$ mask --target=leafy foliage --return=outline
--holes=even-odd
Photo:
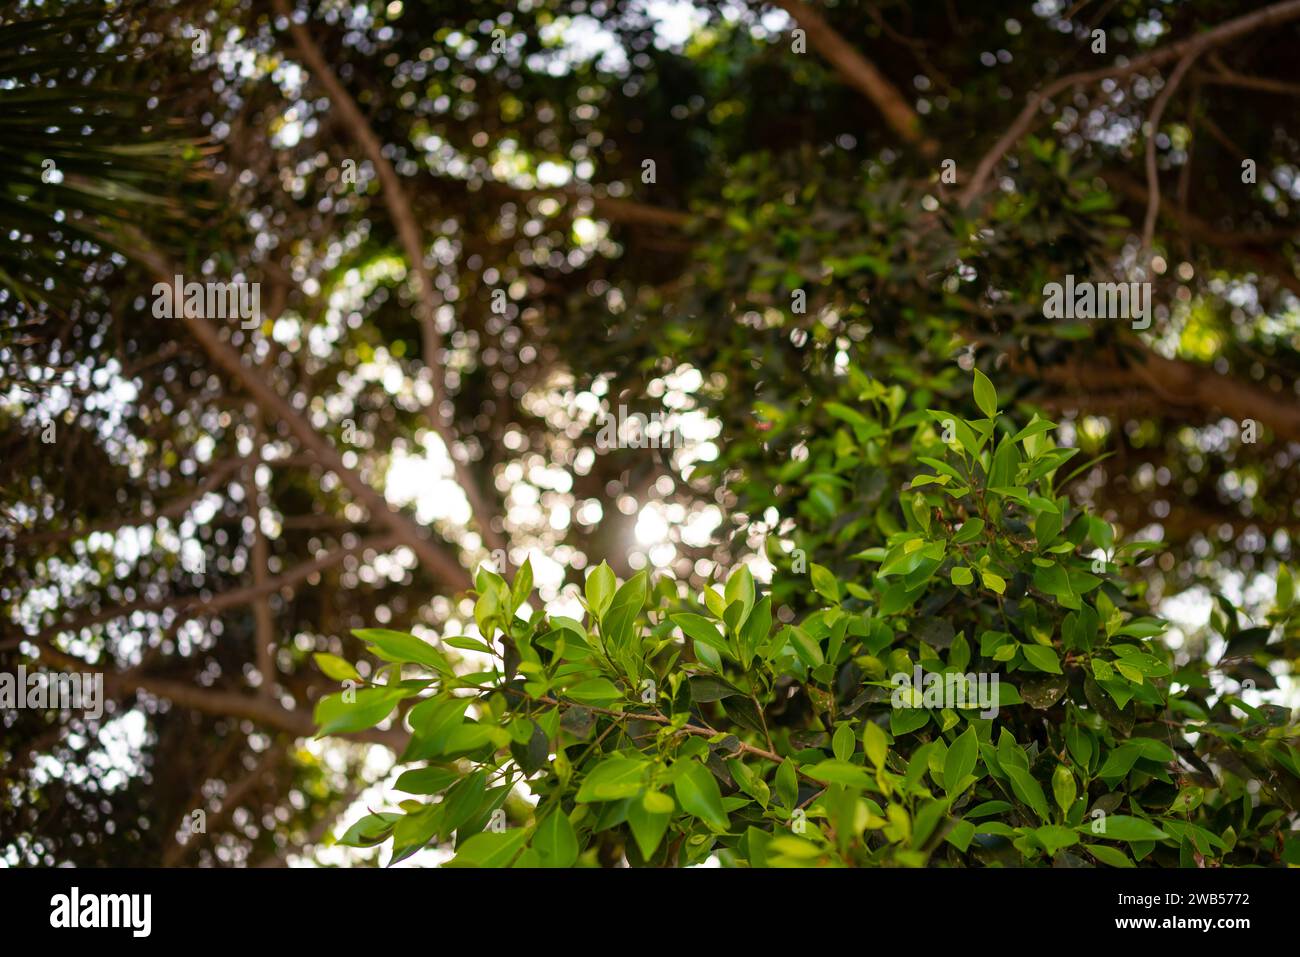
[[[1022,424],[1004,412],[992,381],[977,372],[972,387],[980,418],[920,407],[903,392],[856,373],[857,402],[827,407],[835,421],[786,480],[836,489],[848,500],[863,472],[887,477],[867,522],[880,542],[835,568],[794,560],[765,595],[745,565],[693,602],[643,572],[621,583],[604,563],[587,575],[581,621],[530,607],[531,570],[525,565],[512,584],[480,568],[474,593],[477,635],[443,640],[446,646],[491,654],[487,665],[467,665],[414,636],[384,631],[357,632],[386,663],[385,681],[326,697],[317,707],[322,732],[373,726],[399,708],[412,731],[397,789],[416,796],[355,823],[343,841],[363,847],[391,839],[395,862],[434,842],[455,841],[454,866],[562,866],[583,864],[690,865],[710,857],[738,866],[1245,865],[1292,861],[1298,849],[1287,836],[1300,796],[1300,755],[1286,709],[1251,707],[1211,678],[1214,668],[1177,654],[1161,637],[1167,629],[1125,585],[1121,573],[1153,544],[1115,542],[1109,523],[1077,509],[1058,490],[1078,450],[1054,444],[1054,424],[1036,416]],[[1223,608],[1227,656],[1268,659],[1274,628],[1294,637],[1300,619],[1285,570],[1268,624],[1242,630],[1230,605]],[[997,675],[998,700],[984,713],[972,700],[938,701],[909,684],[916,668],[940,676]],[[782,587],[810,589],[815,610],[785,625],[772,599]],[[488,827],[498,809],[515,818],[513,827]],[[823,522],[844,504],[828,491]],[[536,804],[511,799],[520,784]],[[423,677],[403,677],[402,665],[418,666]],[[499,657],[483,640],[502,642]],[[344,665],[322,662],[336,677]]]

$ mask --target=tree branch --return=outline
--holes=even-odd
[[[283,746],[278,742],[265,749],[252,770],[227,789],[219,809],[205,823],[205,836],[218,832],[233,813],[264,779],[267,773],[284,755]],[[171,842],[164,851],[162,866],[171,867],[179,865],[198,844],[197,835],[190,834],[190,839],[183,843],[176,841]]]
[[[1202,51],[1198,48],[1191,51],[1180,60],[1155,102],[1149,120],[1149,128],[1146,140],[1146,155],[1145,159],[1148,193],[1148,201],[1143,230],[1143,249],[1149,251],[1152,244],[1160,200],[1156,147],[1156,142],[1160,123],[1167,105],[1188,70]]]
[[[443,367],[439,360],[443,345],[437,326],[437,301],[432,276],[425,262],[425,246],[413,212],[413,206],[394,167],[384,153],[382,144],[356,102],[339,80],[305,27],[295,21],[289,0],[272,0],[278,15],[286,19],[299,55],[341,116],[344,127],[371,161],[382,187],[381,195],[397,233],[414,280],[418,299],[417,315],[421,326],[424,363],[431,377],[432,398],[428,408],[431,425],[445,445],[457,479],[467,497],[483,540],[489,549],[505,551],[504,539],[491,525],[492,510],[467,464],[459,460],[455,453],[456,438]]]
[[[878,108],[886,121],[907,143],[919,147],[924,156],[934,156],[939,145],[922,133],[918,116],[908,101],[893,83],[839,34],[817,10],[801,0],[770,0],[774,5],[780,7],[806,32],[809,42],[840,74],[846,82],[860,92]]]
[[[1294,268],[1287,259],[1270,248],[1285,239],[1300,236],[1300,226],[1257,232],[1227,232],[1218,230],[1200,218],[1162,199],[1159,203],[1159,212],[1176,225],[1183,234],[1196,241],[1230,250],[1239,258],[1274,277],[1286,288],[1300,296],[1300,278],[1296,277]],[[1106,171],[1101,174],[1111,188],[1140,203],[1147,203],[1149,195],[1142,185],[1123,173]]]
[[[233,473],[246,464],[247,459],[237,458],[213,463],[206,478],[187,493],[173,499],[152,515],[137,515],[115,519],[100,524],[79,529],[75,528],[18,535],[17,543],[21,545],[38,545],[58,543],[86,537],[96,533],[107,533],[130,527],[157,522],[161,518],[178,519],[186,514],[192,504],[221,486]]]
[[[1095,356],[1041,369],[1043,381],[1067,384],[1082,393],[1102,392],[1129,387],[1144,387],[1159,396],[1167,404],[1209,412],[1216,411],[1238,421],[1253,419],[1266,424],[1285,440],[1300,441],[1300,403],[1294,394],[1278,393],[1215,371],[1198,363],[1165,358],[1137,343],[1142,351],[1141,358],[1126,366],[1098,362]]]
[[[190,618],[248,604],[286,588],[291,588],[315,574],[340,562],[347,557],[369,550],[388,551],[403,542],[397,535],[389,535],[361,541],[353,546],[335,549],[311,561],[300,564],[278,576],[255,585],[224,592],[204,598],[200,596],[136,602],[45,627],[36,636],[20,636],[0,647],[15,647],[25,641],[41,645],[62,633],[74,632],[123,617],[138,611],[149,612],[175,610],[181,615]]]
[[[1070,87],[1091,84],[1109,78],[1118,78],[1182,58],[1231,41],[1250,32],[1300,17],[1300,0],[1286,0],[1221,24],[1207,31],[1174,43],[1119,65],[1074,73],[1058,79],[1030,95],[1024,107],[1009,127],[980,161],[975,172],[958,198],[962,206],[967,206],[984,191],[995,166],[1010,149],[1031,129],[1038,119],[1041,105]]]
[[[312,715],[302,711],[291,711],[264,697],[213,689],[205,689],[183,682],[140,676],[130,673],[104,672],[105,687],[113,689],[115,694],[146,693],[185,708],[213,716],[246,719],[270,729],[282,731],[300,737],[313,737],[317,732]],[[394,727],[387,730],[372,729],[338,737],[365,743],[381,744],[400,754],[410,736],[403,727]],[[38,649],[38,658],[65,671],[94,672],[96,667],[87,662],[45,646]]]
[[[355,471],[347,466],[339,452],[273,388],[263,375],[243,362],[239,352],[221,338],[215,327],[203,317],[190,315],[181,296],[176,296],[172,280],[176,269],[137,232],[130,255],[151,269],[158,281],[166,284],[173,299],[173,315],[178,316],[198,343],[219,368],[240,384],[266,415],[285,424],[300,444],[326,468],[335,473],[354,498],[401,538],[402,542],[412,549],[428,569],[450,587],[459,591],[471,586],[472,580],[457,558],[426,537],[413,520],[396,509]]]
[[[275,642],[274,619],[270,603],[270,593],[264,593],[252,601],[257,668],[261,680],[259,691],[264,695],[272,695],[275,683]],[[264,589],[270,580],[269,559],[269,545],[261,527],[260,493],[256,481],[255,468],[245,468],[244,487],[246,513],[252,522],[251,534],[252,538],[249,558],[254,576],[254,587]],[[255,442],[260,446],[264,438],[260,416],[255,416],[252,424]]]
[[[1289,83],[1265,77],[1257,77],[1238,73],[1230,69],[1216,54],[1211,54],[1210,61],[1217,71],[1213,73],[1201,73],[1198,78],[1205,83],[1224,85],[1290,96],[1300,96],[1300,84]]]

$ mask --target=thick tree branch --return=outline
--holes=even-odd
[[[805,32],[810,43],[840,74],[848,83],[860,92],[878,108],[888,124],[909,144],[919,147],[924,155],[933,156],[937,151],[937,143],[922,134],[919,117],[908,101],[893,83],[839,34],[817,10],[801,0],[770,0],[773,4],[784,10]]]
[[[1264,423],[1285,440],[1300,441],[1300,402],[1294,393],[1274,392],[1252,383],[1219,373],[1203,365],[1178,359],[1168,359],[1142,347],[1142,358],[1124,366],[1101,362],[1094,356],[1044,368],[1039,372],[1044,381],[1067,385],[1081,394],[1136,387],[1149,389],[1170,406],[1199,409],[1202,413],[1217,412],[1239,421],[1251,419]]]

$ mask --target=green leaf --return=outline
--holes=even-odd
[[[1003,770],[1010,779],[1013,791],[1020,800],[1031,808],[1041,821],[1049,823],[1051,815],[1041,786],[1028,770],[1015,764],[1003,763]]]
[[[949,650],[948,663],[950,667],[960,672],[964,672],[971,656],[969,643],[964,634],[958,633],[953,640]]]
[[[810,566],[811,579],[815,591],[829,601],[838,603],[840,599],[838,582],[833,574],[823,566],[813,563]]]
[[[741,603],[743,611],[740,620],[743,624],[754,606],[756,594],[752,573],[747,565],[741,564],[731,572],[725,584],[724,593],[725,602],[728,607],[737,601]]]
[[[790,629],[790,639],[798,656],[804,664],[810,668],[818,667],[824,663],[824,656],[820,643],[803,629],[797,626]]]
[[[688,679],[691,701],[695,703],[705,703],[745,694],[739,688],[720,678],[710,675],[693,675]]]
[[[575,799],[578,803],[588,803],[619,800],[639,794],[643,789],[649,766],[647,761],[615,755],[607,758],[589,772],[584,779]]]
[[[455,858],[443,866],[460,867],[500,868],[508,866],[524,845],[528,836],[528,830],[521,828],[513,828],[503,832],[485,831],[471,836],[460,845]]]
[[[395,825],[404,815],[396,812],[384,812],[365,815],[351,826],[343,835],[336,840],[337,844],[355,847],[368,847],[376,845],[386,840]]]
[[[1168,629],[1168,622],[1150,617],[1139,617],[1126,622],[1124,626],[1114,633],[1118,636],[1125,636],[1141,638],[1150,638],[1161,634]]]
[[[458,782],[448,791],[443,800],[437,807],[442,809],[442,817],[439,826],[439,831],[445,838],[468,822],[481,815],[483,809],[493,803],[494,793],[487,789],[488,772],[480,767]]]
[[[896,738],[916,731],[927,724],[930,716],[928,711],[921,707],[895,708],[890,711],[890,732]]]
[[[579,848],[577,837],[571,822],[561,809],[557,808],[538,825],[531,844],[532,848],[537,851],[545,867],[564,868],[572,866],[578,858]]]
[[[320,669],[326,676],[338,681],[351,680],[360,683],[362,679],[351,663],[337,656],[327,653],[314,653],[313,658]]]
[[[452,673],[452,668],[446,658],[438,649],[414,635],[385,629],[356,629],[351,632],[357,638],[368,643],[379,657],[391,662],[420,664],[433,670],[448,674]]]
[[[784,806],[789,810],[793,810],[797,802],[798,786],[797,774],[795,764],[791,759],[787,758],[779,765],[776,775],[776,787],[778,796]]]
[[[641,802],[647,811],[656,814],[671,814],[676,808],[675,802],[671,796],[660,791],[648,790],[642,795]]]
[[[723,807],[720,790],[716,779],[703,764],[690,759],[684,772],[679,775],[674,783],[674,792],[678,802],[685,811],[702,820],[715,831],[726,832],[731,824]]]
[[[1038,434],[1057,428],[1055,424],[1049,421],[1040,419],[1036,414],[1032,421],[1012,437],[1012,441],[1019,442]]]
[[[453,768],[434,765],[427,767],[407,770],[400,775],[394,785],[395,789],[409,793],[430,795],[440,793],[461,778],[461,772]]]
[[[1121,850],[1106,845],[1096,844],[1085,845],[1086,851],[1100,862],[1108,866],[1122,868],[1132,868],[1136,866]]]
[[[865,720],[862,735],[865,754],[877,770],[884,766],[888,750],[888,746],[884,730],[873,721]]]
[[[1168,810],[1172,813],[1189,813],[1201,805],[1204,799],[1204,788],[1199,786],[1191,786],[1181,790]]]
[[[1115,660],[1114,665],[1115,669],[1125,678],[1132,683],[1140,685],[1144,683],[1144,679],[1141,671],[1121,660]]]
[[[843,760],[826,760],[810,766],[805,766],[803,770],[807,776],[823,783],[839,784],[855,788],[865,789],[873,786],[872,778],[864,768]]]
[[[745,621],[741,631],[741,647],[744,655],[741,665],[747,665],[770,634],[772,623],[772,597],[768,595],[759,600]]]
[[[1093,822],[1080,825],[1077,830],[1082,833],[1089,834],[1109,840],[1125,841],[1130,843],[1148,841],[1171,840],[1170,836],[1154,824],[1141,818],[1123,815],[1107,815],[1103,820],[1103,828],[1100,834],[1092,831]]]
[[[660,843],[670,821],[674,805],[670,796],[657,792],[647,792],[645,802],[634,797],[629,799],[627,809],[627,822],[643,858],[649,859]],[[658,810],[648,807],[650,797],[656,794],[667,801],[667,810]]]
[[[1278,611],[1286,611],[1294,602],[1295,592],[1293,576],[1287,564],[1280,564],[1278,572],[1275,603]]]
[[[1051,824],[1038,827],[1034,832],[1036,838],[1045,848],[1049,856],[1054,856],[1058,850],[1078,843],[1079,835],[1068,828]]]
[[[986,375],[976,368],[974,372],[973,393],[976,404],[983,413],[991,419],[996,414],[998,407],[998,401],[995,388]]]
[[[973,581],[973,575],[969,567],[957,565],[953,567],[950,574],[950,578],[953,585],[960,586],[970,585]]]
[[[1014,737],[1004,726],[1001,728],[996,750],[998,764],[1004,769],[1009,766],[1016,766],[1028,771],[1028,760],[1024,749],[1018,745]]]
[[[930,757],[934,756],[936,761],[933,772],[937,778],[942,769],[941,760],[941,755],[946,753],[946,746],[943,752],[938,752],[943,743],[939,741],[931,741],[917,747],[912,753],[908,761],[901,788],[904,793],[908,793],[917,787],[925,773],[931,769]]]
[[[965,818],[973,819],[1004,813],[1011,810],[1013,805],[1006,801],[995,800],[981,803],[965,812]]]
[[[382,687],[362,688],[354,692],[356,700],[349,702],[344,700],[344,693],[325,696],[318,701],[314,713],[314,720],[318,727],[317,738],[328,735],[352,733],[371,728],[383,721],[392,711],[399,701],[413,693],[411,689]]]
[[[978,756],[978,739],[974,726],[968,726],[965,732],[950,745],[944,762],[943,779],[945,790],[950,797],[959,793],[965,778],[972,773],[976,765]]]
[[[512,610],[517,609],[526,601],[532,591],[534,578],[531,562],[531,558],[527,558],[517,573],[512,586],[511,595]]]
[[[918,524],[927,535],[929,535],[932,517],[928,503],[924,495],[918,493],[913,496],[910,504],[912,513]]]
[[[494,725],[474,722],[465,722],[454,728],[446,740],[444,755],[449,757],[474,751],[490,743],[505,745],[509,740],[508,732]]]
[[[509,597],[509,591],[502,576],[481,563],[475,572],[475,588],[481,596],[491,595],[499,601],[503,601]]]
[[[642,571],[633,576],[618,589],[607,611],[602,617],[601,622],[602,634],[608,647],[617,654],[627,648],[633,636],[635,620],[643,608],[648,592],[646,572]]]
[[[732,758],[726,762],[733,779],[741,790],[755,799],[765,810],[770,802],[770,788],[760,775],[745,765],[741,760]]]
[[[604,705],[623,698],[623,694],[611,681],[605,678],[593,678],[580,682],[564,691],[564,696],[580,704],[599,705]]]
[[[1077,793],[1077,784],[1073,775],[1067,765],[1059,764],[1053,774],[1052,785],[1055,801],[1063,814],[1067,812],[1073,804]]]
[[[847,761],[855,751],[855,738],[852,726],[848,721],[838,727],[832,739],[832,750],[838,760]]]
[[[913,827],[912,846],[918,848],[923,846],[947,811],[948,807],[948,802],[936,799],[925,802],[916,813]]]
[[[603,616],[613,598],[616,582],[615,576],[607,562],[603,562],[589,573],[585,585],[585,593],[588,605],[599,620]]]
[[[423,700],[414,706],[409,713],[409,721],[415,735],[402,756],[402,760],[423,760],[446,755],[447,744],[456,730],[464,723],[464,714],[470,703],[469,698],[438,696]]]
[[[975,825],[966,819],[957,822],[944,838],[964,854],[967,850],[976,833]]]
[[[1094,751],[1093,740],[1090,734],[1079,727],[1077,723],[1071,721],[1066,728],[1066,741],[1068,749],[1076,764],[1086,776],[1091,763],[1091,759]]]
[[[404,815],[396,824],[393,831],[393,854],[389,864],[396,863],[417,852],[428,844],[440,830],[445,820],[444,805],[436,804],[423,806]]]
[[[1056,674],[1062,674],[1059,657],[1054,648],[1035,644],[1023,644],[1020,649],[1029,663],[1038,670]]]
[[[1108,753],[1107,758],[1097,773],[1097,777],[1110,781],[1117,781],[1125,776],[1142,755],[1142,750],[1136,743],[1127,742],[1113,749]]]
[[[795,861],[810,861],[820,857],[825,853],[821,847],[807,840],[791,835],[782,835],[772,838],[769,854],[773,853]]]
[[[684,634],[696,641],[721,652],[729,652],[725,640],[716,625],[708,619],[700,615],[692,613],[682,613],[669,616],[672,623],[680,628]]]
[[[459,649],[473,651],[490,655],[497,655],[496,651],[485,642],[480,639],[466,636],[456,636],[448,637],[444,636],[442,640],[443,644]]]

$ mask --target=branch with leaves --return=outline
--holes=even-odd
[[[880,546],[863,550],[845,568],[807,568],[818,607],[796,623],[784,624],[744,564],[693,603],[642,571],[621,584],[605,564],[587,575],[580,619],[549,614],[533,604],[531,568],[525,565],[512,583],[484,568],[475,576],[475,634],[430,641],[382,628],[355,632],[386,665],[366,684],[350,662],[318,654],[324,673],[350,686],[317,704],[320,733],[354,733],[384,721],[402,704],[412,732],[395,789],[414,796],[353,823],[341,842],[363,848],[391,841],[393,862],[432,844],[454,843],[452,866],[557,866],[625,860],[634,865],[687,865],[709,858],[743,866],[1106,865],[1277,862],[1300,795],[1300,756],[1287,710],[1252,707],[1230,691],[1208,692],[1201,664],[1178,662],[1159,636],[1167,629],[1125,586],[1120,572],[1154,545],[1116,542],[1110,524],[1074,508],[1058,488],[1077,449],[1058,447],[1046,419],[1018,426],[983,373],[974,372],[975,418],[867,398],[832,409],[847,430],[821,439],[811,453],[883,461],[895,445],[910,451],[891,506],[878,514]],[[940,688],[995,675],[991,701],[950,700],[915,673],[937,676]],[[1284,568],[1271,623],[1293,635],[1300,627],[1292,580]],[[521,786],[536,798],[536,809],[517,827],[505,827],[504,802]],[[1243,809],[1242,798],[1260,784],[1275,814]],[[1228,645],[1260,653],[1258,639],[1236,630]]]

